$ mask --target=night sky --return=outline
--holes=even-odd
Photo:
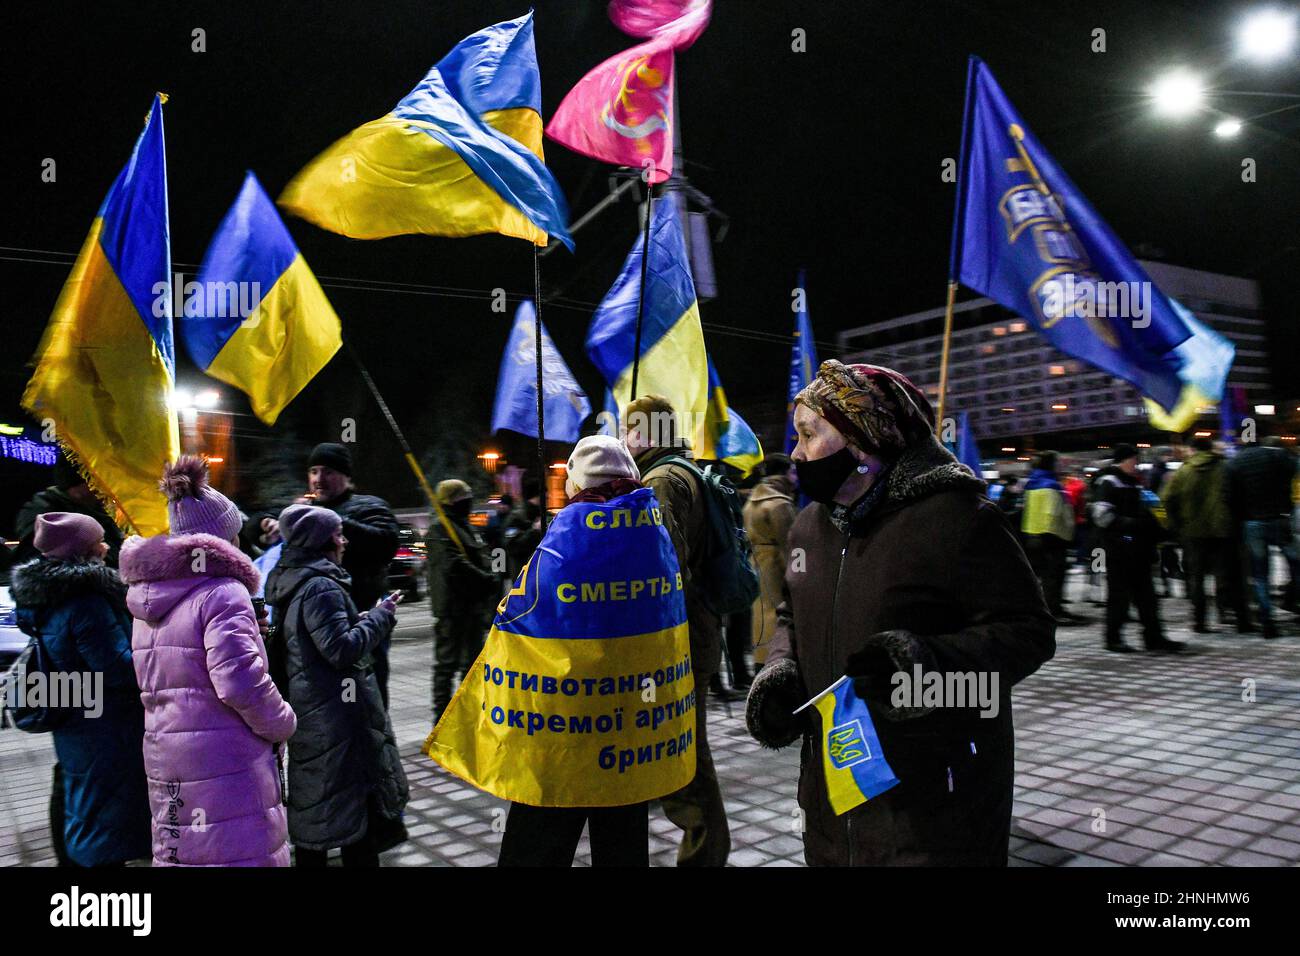
[[[1210,136],[1211,115],[1176,124],[1152,118],[1142,90],[1163,67],[1182,64],[1202,70],[1218,89],[1300,93],[1300,58],[1265,68],[1232,62],[1232,28],[1249,4],[1197,2],[1001,3],[717,0],[712,25],[678,60],[679,120],[690,180],[728,216],[727,234],[714,248],[720,297],[701,307],[705,324],[789,336],[795,272],[807,267],[809,303],[818,340],[830,342],[838,329],[943,304],[954,186],[941,181],[941,162],[958,151],[966,54],[981,54],[1040,139],[1129,246],[1176,263],[1261,279],[1277,354],[1293,355],[1300,288],[1300,110],[1277,114],[1229,142]],[[526,12],[527,0],[385,0],[381,2],[23,4],[6,8],[5,213],[0,233],[6,336],[0,372],[0,418],[15,421],[29,360],[69,268],[47,252],[75,254],[108,187],[127,157],[155,89],[170,93],[166,113],[173,259],[195,265],[250,167],[274,196],[295,172],[336,138],[389,110],[456,42],[479,28]],[[498,236],[350,241],[291,218],[288,226],[318,276],[437,286],[444,294],[327,287],[345,330],[418,447],[437,438],[440,414],[468,415],[486,437],[497,366],[513,315],[492,313],[487,290],[531,291],[530,247]],[[597,406],[603,390],[582,348],[591,308],[610,286],[637,233],[636,207],[626,198],[576,235],[577,253],[559,250],[543,259],[543,291],[565,303],[543,307],[547,328]],[[545,118],[586,70],[635,42],[612,27],[599,0],[535,0]],[[733,403],[740,409],[783,400],[789,345],[710,331],[705,338]],[[347,356],[340,355],[286,414],[286,427],[309,444],[365,399]],[[546,141],[546,157],[577,218],[606,194],[610,168]],[[358,410],[371,487],[404,505],[418,498],[370,407]],[[1214,97],[1213,106],[1245,117],[1287,104],[1264,97]],[[251,418],[238,420],[241,439],[252,444],[273,434]],[[1288,360],[1277,371],[1283,392],[1298,394]],[[1257,161],[1258,182],[1241,182],[1241,159]],[[791,30],[806,30],[808,52],[791,52]],[[55,184],[39,179],[46,156],[58,161]],[[206,30],[206,53],[190,51],[195,27]],[[1096,27],[1106,30],[1107,53],[1090,51]],[[181,384],[202,380],[182,359]]]

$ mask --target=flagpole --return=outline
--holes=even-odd
[[[461,552],[465,554],[465,547],[452,525],[412,452],[411,448],[390,409],[365,366],[349,341],[343,340],[349,355],[355,363],[377,404],[403,450],[405,460],[413,472],[432,506],[440,523],[450,539]]]
[[[536,386],[537,444],[537,456],[539,472],[539,491],[541,507],[541,527],[544,533],[548,520],[548,478],[545,449],[544,422],[542,311],[542,298],[540,278],[540,254],[537,245],[533,244],[534,285],[535,299],[535,326],[534,331],[535,345]]]
[[[969,128],[973,103],[973,88],[976,68],[981,61],[972,54],[968,59],[968,65],[963,112],[961,141],[958,160],[957,185],[950,250],[944,330],[942,346],[938,404],[936,419],[936,434],[942,434],[946,403],[946,391],[955,299],[960,277],[961,243],[961,233],[964,220],[965,174],[969,144]]]
[[[647,194],[640,282],[639,300],[634,345],[634,355],[630,388],[629,402],[637,397],[639,363],[641,352],[642,328],[645,307],[647,278],[650,253],[652,212],[654,199],[653,183],[647,183]]]

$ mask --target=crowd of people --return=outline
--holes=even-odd
[[[1230,458],[1202,437],[1178,468],[1167,453],[1143,477],[1136,448],[1120,444],[1088,481],[1053,452],[1039,453],[1027,478],[986,485],[934,438],[934,413],[922,392],[891,369],[829,361],[796,400],[794,453],[769,455],[744,495],[743,521],[759,585],[751,610],[720,615],[709,591],[712,553],[708,491],[688,443],[674,428],[628,426],[621,440],[592,435],[579,441],[566,467],[569,501],[607,502],[645,487],[654,492],[677,563],[662,574],[683,576],[695,697],[695,778],[658,802],[681,832],[678,865],[721,866],[728,860],[732,835],[708,739],[707,699],[726,670],[731,689],[747,690],[746,724],[758,743],[775,749],[802,740],[799,795],[807,860],[815,864],[1005,863],[1010,824],[1014,746],[1010,689],[1054,655],[1056,627],[1081,623],[1065,588],[1071,564],[1106,584],[1105,647],[1120,653],[1130,608],[1135,608],[1147,651],[1176,654],[1183,646],[1164,635],[1153,573],[1184,580],[1198,633],[1209,631],[1209,577],[1220,622],[1275,638],[1279,632],[1269,580],[1270,547],[1280,548],[1293,574],[1280,607],[1297,610],[1291,523],[1295,459],[1277,440],[1243,448]],[[356,491],[348,446],[326,442],[307,459],[307,492],[281,510],[246,513],[209,483],[205,460],[183,455],[161,477],[171,530],[150,538],[123,538],[75,471],[61,463],[54,486],[35,496],[19,515],[20,563],[11,579],[22,628],[38,639],[53,669],[101,674],[107,693],[101,716],[73,715],[53,731],[57,760],[49,813],[56,855],[65,866],[112,866],[152,854],[155,865],[323,865],[336,848],[344,866],[378,866],[380,853],[408,839],[402,818],[409,791],[388,712],[388,649],[402,593],[386,588],[400,526],[385,501]],[[539,486],[526,487],[522,508],[501,497],[487,522],[470,520],[475,496],[466,480],[441,480],[425,543],[433,630],[431,718],[436,725],[482,648],[496,607],[545,534]],[[502,865],[567,865],[586,826],[597,865],[646,865],[649,807],[535,807],[512,804],[499,857]],[[867,707],[899,784],[841,817],[831,811],[815,711],[796,709],[845,674]],[[994,674],[997,706],[901,699],[893,691],[899,673]],[[627,407],[625,421],[675,421],[667,399],[645,394]]]
[[[1073,626],[1089,620],[1070,609],[1064,588],[1070,563],[1094,586],[1105,586],[1105,648],[1125,654],[1134,650],[1122,637],[1132,609],[1137,613],[1144,649],[1158,653],[1181,653],[1185,644],[1166,637],[1158,597],[1174,597],[1176,580],[1184,582],[1184,595],[1191,604],[1194,633],[1216,633],[1209,620],[1210,582],[1219,626],[1272,639],[1280,636],[1271,577],[1272,548],[1282,556],[1290,574],[1279,603],[1284,612],[1300,612],[1296,597],[1297,554],[1293,539],[1297,500],[1297,459],[1277,435],[1240,446],[1230,458],[1227,446],[1202,433],[1192,439],[1182,462],[1171,448],[1158,449],[1144,475],[1137,447],[1119,443],[1086,482],[1079,471],[1061,467],[1059,454],[1046,450],[1035,457],[1026,481],[1009,475],[989,490],[1018,531],[1050,609],[1059,626]]]

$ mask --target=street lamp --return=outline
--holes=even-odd
[[[1235,138],[1241,132],[1242,126],[1242,122],[1238,119],[1234,117],[1227,117],[1218,123],[1214,129],[1214,134],[1221,139]]]
[[[1263,9],[1254,12],[1243,20],[1238,32],[1239,48],[1244,57],[1258,63],[1275,62],[1288,54],[1294,44],[1296,31],[1296,19],[1294,14],[1274,9]]]
[[[1153,83],[1149,91],[1153,101],[1154,108],[1158,114],[1171,118],[1180,118],[1190,115],[1200,108],[1204,94],[1203,85],[1198,77],[1186,70],[1179,69],[1161,76]]]

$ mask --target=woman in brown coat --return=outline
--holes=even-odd
[[[817,503],[801,511],[788,543],[803,559],[787,568],[775,638],[747,701],[750,734],[767,747],[782,747],[802,737],[799,801],[805,815],[805,855],[812,865],[1006,865],[1010,825],[1014,748],[1009,689],[1054,655],[1054,624],[1019,543],[977,479],[934,439],[931,407],[914,385],[893,370],[830,360],[796,400],[796,462],[801,490]],[[811,708],[795,717],[793,709],[846,673],[871,712],[883,753],[901,783],[840,816],[834,814],[827,797],[819,719]]]

